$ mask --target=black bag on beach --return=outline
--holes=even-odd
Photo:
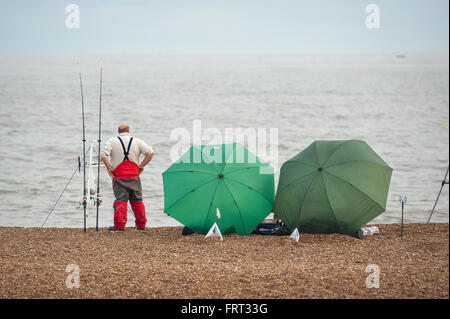
[[[277,222],[263,223],[259,224],[256,228],[252,233],[253,234],[262,235],[283,236],[288,236],[292,233],[290,231],[284,223],[280,221],[275,221]]]
[[[182,231],[182,235],[185,236],[191,235],[195,233],[195,232],[186,226],[185,226]]]

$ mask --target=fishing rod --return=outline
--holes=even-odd
[[[449,167],[448,167],[444,178],[442,182],[441,183],[441,187],[436,200],[433,207],[428,219],[427,223],[429,223],[434,212],[439,199],[444,185],[449,184],[448,180],[447,182],[447,177],[449,173]]]
[[[86,177],[86,152],[85,147],[86,149],[85,127],[85,114],[84,103],[83,90],[81,72],[80,65],[78,62],[78,69],[80,85],[81,94],[82,118],[82,132],[83,154],[83,197],[82,202],[84,213],[84,227],[83,229],[85,233],[87,231],[86,208],[87,210]]]
[[[83,206],[84,216],[84,224],[83,231],[87,232],[87,217],[88,187],[89,189],[89,198],[94,199],[94,203],[97,207],[96,222],[96,229],[98,232],[98,227],[99,207],[102,201],[102,197],[99,193],[100,185],[100,163],[101,155],[100,157],[101,141],[101,114],[102,92],[102,67],[103,61],[101,58],[100,63],[100,92],[99,115],[99,132],[97,143],[98,141],[97,163],[97,186],[95,189],[95,178],[92,171],[92,167],[96,165],[92,160],[92,152],[95,151],[93,145],[93,141],[91,141],[88,150],[86,150],[85,119],[85,115],[84,98],[82,80],[80,64],[78,63],[77,65],[79,77],[81,98],[82,116],[82,133],[83,155],[82,159],[78,155],[78,165],[69,180],[42,224],[41,227],[43,227],[69,185],[78,169],[79,173],[83,165],[83,199],[79,204]],[[86,180],[86,153],[89,152],[89,173],[88,180]]]
[[[101,138],[101,126],[102,94],[102,69],[103,61],[104,60],[100,59],[100,83],[99,104],[99,120],[98,141],[98,154],[97,159],[98,159],[97,163],[98,167],[97,184],[96,214],[96,231],[98,231],[99,206],[100,206],[102,198],[101,199],[100,190],[100,170]]]

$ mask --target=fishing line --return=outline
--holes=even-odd
[[[79,164],[72,175],[61,193],[56,201],[54,205],[45,219],[41,227],[42,228],[46,222],[48,218],[51,214],[57,205],[60,199],[65,191],[72,180],[77,170],[79,171],[80,167],[80,161]],[[90,148],[90,146],[87,151],[85,152],[89,152]],[[95,149],[94,150],[95,152]]]
[[[54,205],[48,214],[41,226],[41,228],[43,227],[46,222],[48,218],[51,214],[57,205],[60,199],[67,188],[75,175],[75,174],[79,168],[78,169],[78,165],[77,167],[70,178],[65,187],[59,196]]]

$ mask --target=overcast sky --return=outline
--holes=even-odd
[[[0,53],[93,53],[97,54],[120,53],[304,53],[415,52],[448,52],[449,42],[449,0],[444,0],[233,0],[201,0],[197,1],[181,0],[140,1],[58,0],[27,1],[23,0],[0,0]],[[65,7],[71,3],[77,4],[80,10],[80,28],[67,29]],[[373,3],[379,7],[380,28],[366,28],[366,6]]]

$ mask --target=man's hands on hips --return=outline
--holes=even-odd
[[[146,155],[144,159],[139,166],[139,174],[141,174],[144,170],[144,166],[148,164],[152,159],[154,155],[154,152],[151,153]]]
[[[104,164],[108,171],[108,174],[112,177],[110,178],[114,178],[114,169],[110,166],[109,162],[108,157],[102,157],[102,160]]]

